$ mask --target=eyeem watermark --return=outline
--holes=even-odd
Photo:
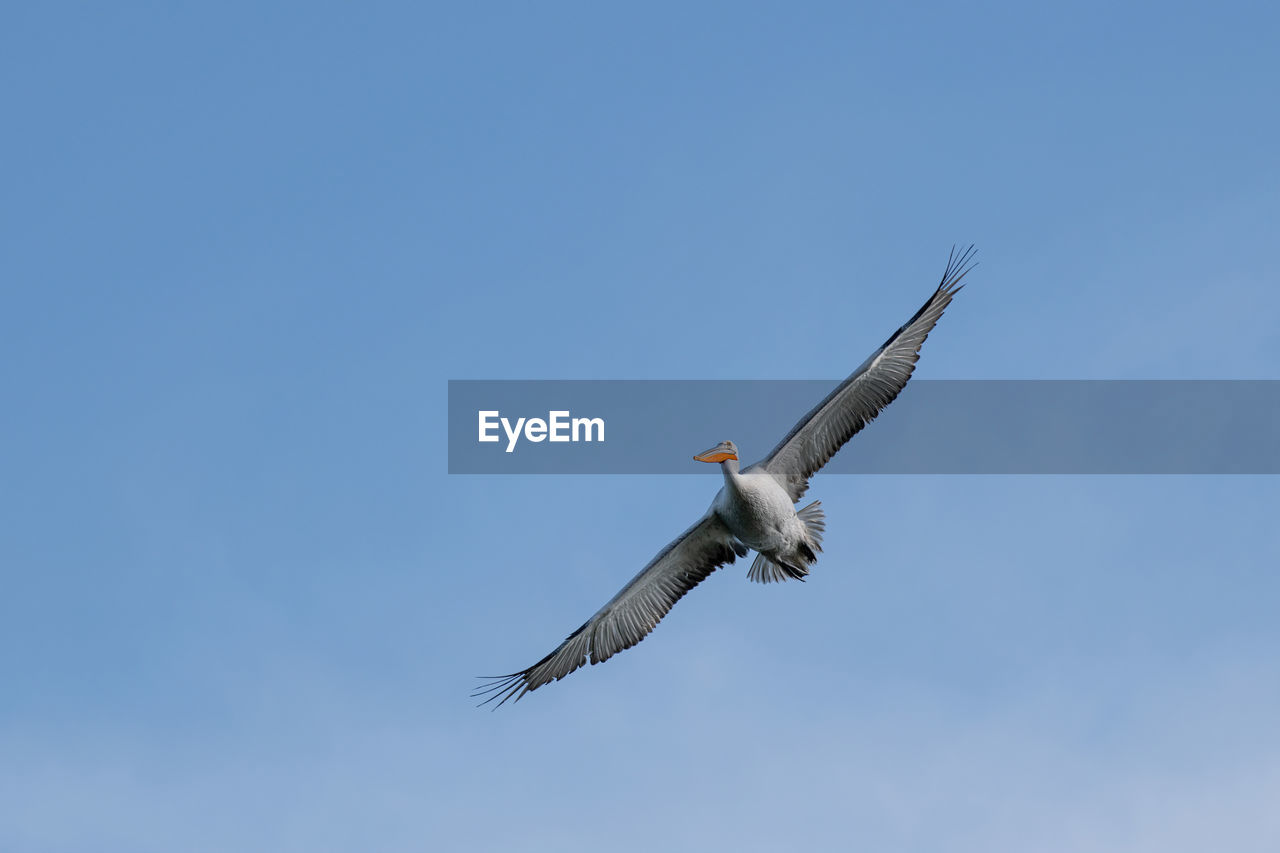
[[[1087,380],[932,380],[918,377],[822,469],[824,474],[1280,474],[1280,380]],[[798,421],[840,381],[826,380],[454,380],[448,383],[448,470],[455,474],[718,474],[713,467],[692,461],[692,456],[718,440],[731,439],[739,446],[743,467],[764,457]]]
[[[530,442],[539,443],[548,440],[552,442],[605,442],[605,421],[599,417],[572,417],[569,410],[549,410],[547,419],[518,417],[514,424],[497,410],[479,410],[478,415],[478,441],[482,443],[499,442],[498,427],[505,433],[507,441],[505,452],[513,452],[521,436]]]

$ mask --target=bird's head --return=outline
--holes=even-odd
[[[720,463],[729,460],[738,460],[738,453],[736,445],[732,441],[726,440],[721,442],[716,446],[693,457],[695,461],[711,463]]]

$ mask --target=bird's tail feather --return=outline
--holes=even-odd
[[[811,503],[797,512],[798,517],[806,525],[812,541],[812,546],[818,551],[822,551],[821,544],[825,527],[825,515],[818,499]]]
[[[806,526],[810,541],[799,545],[799,558],[795,561],[797,565],[779,563],[763,554],[758,554],[748,572],[748,578],[752,581],[760,583],[780,582],[791,579],[802,580],[810,573],[805,561],[812,563],[816,558],[814,551],[821,551],[822,536],[825,529],[825,516],[819,501],[815,501],[797,512],[798,517]]]
[[[803,580],[809,573],[807,568],[802,568],[785,565],[780,565],[762,554],[758,554],[748,572],[748,577],[751,581],[762,583],[782,582],[790,579]]]

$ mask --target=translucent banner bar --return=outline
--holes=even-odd
[[[1280,474],[1280,381],[915,380],[877,419],[858,434],[823,468],[823,473],[906,474]],[[448,472],[455,474],[717,474],[718,466],[695,462],[691,457],[725,438],[737,443],[744,467],[766,455],[840,380],[735,381],[667,380],[520,381],[460,380],[449,382]]]

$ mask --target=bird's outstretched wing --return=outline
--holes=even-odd
[[[784,485],[793,501],[799,501],[808,488],[808,480],[851,438],[893,401],[911,377],[921,346],[958,290],[962,279],[973,266],[974,247],[970,247],[959,254],[953,249],[939,287],[922,307],[854,372],[801,420],[767,457],[753,467],[765,469]]]
[[[518,701],[524,694],[554,680],[559,680],[587,663],[600,663],[643,640],[679,599],[718,568],[747,553],[746,548],[736,541],[719,516],[710,512],[666,547],[612,599],[552,652],[534,665],[517,673],[496,677],[479,688],[472,696],[485,698],[481,705],[498,700],[498,707],[514,697]]]

